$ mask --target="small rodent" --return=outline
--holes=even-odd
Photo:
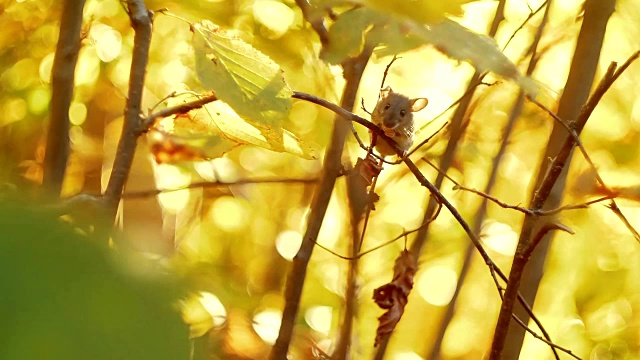
[[[395,92],[388,86],[380,91],[381,97],[376,106],[371,116],[372,122],[377,125],[384,131],[387,136],[396,141],[399,147],[406,155],[413,143],[414,130],[413,113],[422,110],[428,103],[428,99],[424,98],[416,98],[410,99],[406,96]],[[378,137],[376,147],[382,157],[396,154],[392,146],[382,139]]]

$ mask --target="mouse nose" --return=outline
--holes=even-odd
[[[389,117],[390,118],[385,117],[382,123],[383,127],[391,129],[393,129],[398,125],[396,121]]]

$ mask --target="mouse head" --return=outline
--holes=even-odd
[[[428,103],[428,99],[424,98],[415,98],[411,99],[401,94],[394,92],[389,86],[380,91],[381,98],[374,109],[373,119],[378,125],[382,125],[387,128],[393,129],[404,124],[410,124],[414,118],[412,113],[422,110]]]

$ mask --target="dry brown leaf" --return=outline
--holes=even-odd
[[[151,129],[148,134],[148,141],[150,145],[150,149],[158,164],[167,163],[176,163],[184,161],[192,161],[205,159],[214,157],[201,151],[203,147],[200,143],[210,140],[208,139],[190,138],[173,135],[158,129]],[[220,153],[220,156],[237,145],[237,144],[229,141]]]
[[[378,318],[379,324],[376,334],[374,346],[378,346],[394,329],[400,320],[408,300],[408,296],[413,286],[414,278],[417,268],[416,260],[406,248],[396,260],[394,267],[394,276],[391,282],[381,286],[374,290],[373,298],[377,305],[382,308],[387,310],[383,315]]]
[[[382,167],[378,162],[376,158],[371,154],[369,154],[366,159],[358,158],[355,168],[366,182],[369,185],[371,185],[375,177],[379,176],[382,169]]]

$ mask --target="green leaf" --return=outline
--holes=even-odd
[[[387,16],[384,16],[386,22],[379,21],[385,25],[379,25],[371,29],[367,35],[367,41],[378,45],[373,52],[379,57],[394,55],[412,50],[424,45],[425,44],[424,40],[414,34],[405,32],[402,27],[401,23]],[[380,17],[382,14],[377,13]]]
[[[476,33],[449,19],[442,19],[435,23],[428,25],[416,22],[413,18],[402,16],[395,16],[365,8],[360,8],[341,14],[338,19],[329,30],[330,38],[330,44],[323,52],[325,60],[334,63],[340,63],[347,57],[357,55],[362,49],[365,36],[367,42],[377,47],[375,51],[377,56],[393,55],[414,49],[422,45],[430,44],[446,55],[454,59],[471,63],[480,72],[490,71],[516,82],[531,96],[535,96],[542,90],[541,85],[532,80],[521,75],[517,67],[501,50],[493,39],[487,36]]]
[[[34,206],[17,203],[14,199],[11,203],[0,202],[0,225],[3,229],[0,239],[0,315],[2,322],[0,329],[0,359],[103,360],[111,359],[134,360],[189,359],[188,329],[175,308],[182,292],[170,284],[169,279],[159,274],[167,269],[157,269],[154,279],[137,277],[125,269],[124,258],[109,250],[96,239],[80,235],[60,219],[44,215],[40,204]],[[136,265],[151,266],[140,259],[136,259]]]
[[[250,144],[278,152],[286,152],[307,159],[316,159],[317,155],[314,147],[305,144],[289,131],[282,129],[282,131],[272,131],[271,129],[255,124],[251,124],[245,121],[235,113],[233,109],[221,102],[207,104],[206,108],[211,116],[211,121],[215,126],[226,138],[239,144]]]
[[[206,88],[215,91],[219,99],[230,105],[239,115],[252,124],[261,125],[273,132],[280,132],[282,121],[286,119],[291,107],[291,99],[292,91],[284,80],[282,68],[270,58],[239,38],[208,21],[192,24],[193,38],[193,45],[195,50],[196,70],[199,79]]]
[[[361,51],[363,47],[365,34],[373,25],[377,21],[385,19],[375,12],[363,7],[345,12],[341,14],[329,30],[329,44],[321,50],[320,58],[334,64],[340,64],[344,59],[358,55]]]
[[[152,150],[158,162],[174,162],[219,157],[238,145],[250,144],[280,152],[286,152],[308,159],[316,158],[314,149],[301,143],[294,135],[282,128],[282,123],[288,116],[291,106],[291,90],[284,80],[282,68],[268,57],[237,37],[207,21],[192,25],[197,75],[204,86],[215,91],[220,101],[205,106],[212,116],[203,119],[201,113],[195,117],[178,117],[170,129],[160,129],[151,134]]]
[[[150,131],[148,137],[152,152],[158,163],[173,163],[188,161],[210,159],[220,157],[232,149],[240,145],[250,144],[278,152],[286,152],[307,159],[315,159],[317,150],[313,147],[306,145],[291,133],[283,129],[276,131],[262,125],[249,123],[239,116],[233,109],[223,102],[218,101],[205,105],[205,111],[200,111],[193,116],[185,115],[179,116],[174,119],[166,119],[161,122],[159,127]]]
[[[455,59],[469,62],[479,71],[490,71],[516,82],[530,95],[534,96],[541,90],[541,86],[533,80],[522,76],[516,66],[500,49],[494,39],[474,32],[451,20],[445,19],[437,24],[426,26],[407,20],[403,23],[408,32],[414,34],[425,42],[433,45],[440,51],[450,57]]]
[[[359,2],[383,14],[396,15],[407,18],[419,23],[423,23],[427,24],[436,22],[444,19],[446,15],[463,15],[462,5],[477,0],[396,0],[392,1],[384,0],[362,0]]]

